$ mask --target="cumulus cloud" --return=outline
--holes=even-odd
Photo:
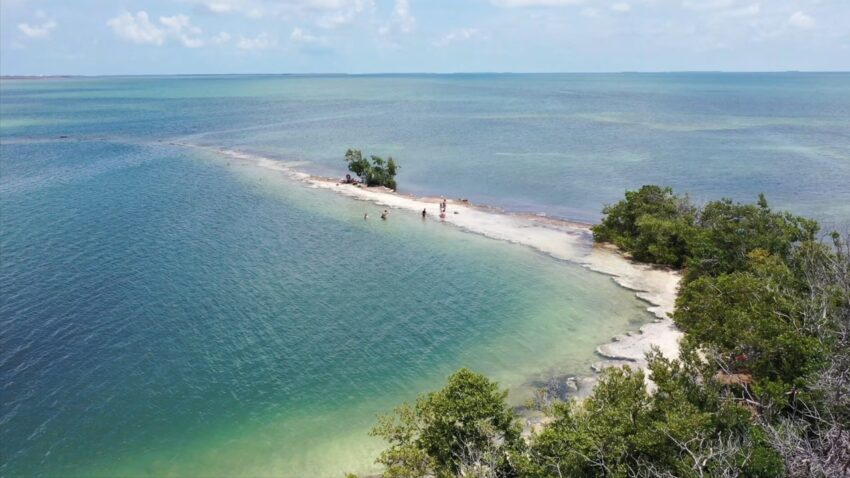
[[[622,13],[628,12],[631,10],[631,6],[627,3],[623,2],[619,2],[612,5],[611,6],[611,10],[615,12]]]
[[[52,31],[57,27],[57,23],[51,19],[43,23],[35,25],[31,25],[27,23],[19,23],[17,28],[29,38],[40,39],[49,37]]]
[[[336,7],[321,13],[316,21],[317,25],[322,28],[329,29],[352,23],[360,14],[367,10],[374,8],[374,4],[373,0],[332,0],[325,2],[330,4],[339,3]]]
[[[223,32],[208,38],[204,38],[202,29],[192,24],[188,16],[181,14],[170,16],[161,16],[155,23],[145,11],[140,11],[136,13],[125,12],[107,21],[107,24],[119,38],[138,44],[161,46],[170,41],[175,41],[187,48],[198,48],[208,45],[221,45],[230,41],[231,37],[229,33]]]
[[[218,34],[212,37],[209,41],[210,44],[215,45],[219,45],[224,44],[230,42],[231,36],[227,31],[223,31]]]
[[[413,31],[415,27],[415,18],[411,13],[408,0],[396,0],[391,20],[388,24],[380,28],[379,31],[383,36],[394,32],[409,33]]]
[[[273,42],[267,33],[264,32],[254,37],[240,37],[236,44],[239,49],[247,51],[258,51],[267,49],[273,46]]]
[[[491,0],[491,4],[501,7],[531,7],[538,6],[549,7],[575,5],[585,3],[585,0]]]
[[[239,5],[235,2],[224,0],[215,0],[211,1],[205,1],[201,4],[211,12],[216,13],[227,13],[239,10]]]
[[[261,7],[263,6],[257,2],[249,0],[183,0],[184,2],[196,5],[200,9],[215,14],[222,14],[239,13],[254,18],[259,18],[265,15]]]
[[[815,20],[810,16],[806,14],[801,11],[797,11],[790,16],[787,22],[790,26],[802,29],[812,29],[815,25]]]
[[[374,0],[181,0],[187,3],[193,4],[207,12],[217,14],[240,14],[253,19],[258,19],[268,17],[280,17],[295,18],[311,22],[322,28],[328,29],[351,23],[359,14],[374,7]]]
[[[685,0],[681,3],[683,7],[689,9],[703,11],[725,9],[734,6],[736,0]]]
[[[734,9],[731,9],[725,12],[725,16],[736,17],[750,17],[758,15],[761,11],[761,5],[762,4],[758,3],[753,4]]]
[[[463,28],[461,29],[457,29],[450,32],[438,40],[434,42],[434,46],[440,47],[444,47],[458,41],[466,41],[476,39],[483,39],[485,38],[479,30],[475,28]]]
[[[140,11],[135,14],[125,12],[107,21],[107,24],[118,37],[139,44],[145,44],[160,45],[164,44],[166,37],[166,32],[150,21],[148,14],[144,11]]]
[[[169,17],[160,17],[159,21],[164,26],[168,33],[179,40],[186,48],[197,48],[203,46],[204,42],[200,37],[203,31],[198,27],[192,25],[189,18],[185,15],[176,15]]]
[[[320,42],[322,40],[320,38],[310,34],[301,29],[296,27],[293,30],[290,35],[290,40],[296,43],[307,44],[315,44]]]
[[[331,51],[330,43],[327,37],[311,34],[310,32],[296,26],[292,31],[289,37],[292,46],[293,46],[300,51],[312,54],[322,54]]]

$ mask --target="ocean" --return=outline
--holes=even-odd
[[[400,191],[416,195],[444,195],[504,209],[586,222],[598,221],[602,206],[645,183],[669,184],[700,202],[723,197],[750,201],[763,191],[773,206],[814,217],[831,229],[848,230],[850,215],[850,73],[648,74],[111,77],[0,81],[0,476],[342,476],[345,472],[370,473],[382,444],[366,434],[378,414],[439,385],[460,366],[486,373],[511,391],[510,401],[520,406],[537,388],[571,375],[588,374],[598,345],[653,320],[642,301],[604,275],[515,244],[490,239],[404,211],[393,212],[389,221],[377,220],[381,207],[308,187],[281,174],[217,153],[224,149],[284,162],[308,173],[342,177],[346,148],[398,159]]]

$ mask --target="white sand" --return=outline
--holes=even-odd
[[[658,346],[664,355],[671,358],[678,357],[679,341],[682,335],[669,317],[674,308],[680,274],[676,271],[648,266],[631,261],[614,247],[594,244],[589,225],[525,214],[509,214],[497,209],[476,206],[461,200],[448,200],[448,213],[443,221],[468,231],[496,239],[527,246],[558,259],[577,263],[591,270],[611,276],[616,283],[635,292],[638,297],[651,305],[647,309],[659,319],[642,327],[640,331],[615,337],[612,342],[599,346],[596,351],[608,360],[593,367],[598,368],[612,364],[631,363],[643,369],[646,364],[644,356],[653,346]],[[426,209],[430,218],[438,219],[440,197],[416,197],[394,192],[385,188],[370,188],[340,183],[333,179],[308,175],[283,162],[235,151],[220,149],[215,151],[229,158],[251,162],[260,167],[280,172],[295,180],[323,189],[390,208],[419,212]]]

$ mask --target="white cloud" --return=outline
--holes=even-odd
[[[116,35],[133,43],[144,44],[160,45],[164,44],[166,37],[166,32],[151,22],[146,11],[140,11],[133,15],[132,13],[126,12],[111,19],[107,23]]]
[[[315,23],[322,28],[329,29],[352,23],[357,16],[368,9],[374,8],[374,0],[340,0],[336,2],[331,1],[327,3],[338,3],[337,7],[329,9],[330,11],[322,13]]]
[[[159,21],[165,27],[169,34],[178,39],[186,48],[197,48],[203,46],[205,42],[199,37],[203,34],[201,29],[192,25],[189,18],[185,15],[177,15],[169,17],[160,17]]]
[[[268,17],[282,17],[293,18],[313,22],[319,27],[328,29],[351,23],[359,14],[374,7],[374,0],[180,0],[186,3],[194,4],[211,13],[220,14],[240,14],[253,19],[258,19]]]
[[[496,6],[503,7],[531,7],[540,6],[549,7],[575,5],[585,3],[585,0],[491,0],[491,3]]]
[[[253,11],[255,17],[263,17],[263,12],[257,2],[249,0],[181,0],[185,3],[196,5],[200,8],[212,13],[220,14],[239,13],[250,16]]]
[[[436,47],[444,47],[458,41],[464,41],[476,39],[483,39],[485,38],[477,28],[462,28],[450,32],[443,37],[433,43]]]
[[[724,13],[726,16],[735,17],[750,17],[758,15],[761,11],[761,3],[756,3],[754,4],[735,9],[730,10]]]
[[[262,33],[254,37],[240,37],[236,44],[237,48],[247,51],[256,51],[268,49],[273,46],[273,42],[267,33]]]
[[[396,0],[392,16],[390,23],[379,29],[379,33],[386,35],[394,32],[409,33],[414,30],[416,21],[415,17],[411,14],[408,0]]]
[[[46,38],[49,37],[51,32],[57,27],[57,23],[53,20],[49,20],[39,25],[31,25],[27,23],[22,23],[18,24],[18,29],[28,37],[36,39]]]
[[[811,16],[807,15],[801,11],[797,11],[789,17],[787,22],[790,26],[802,29],[812,29],[815,25],[815,20]]]
[[[290,40],[296,43],[305,44],[314,44],[321,43],[323,39],[310,34],[301,29],[296,27],[293,30],[290,35]]]
[[[188,16],[181,14],[170,16],[160,16],[157,23],[153,22],[146,11],[140,11],[135,14],[125,12],[111,19],[107,23],[118,37],[134,43],[161,46],[170,41],[176,41],[186,48],[198,48],[208,45],[219,45],[229,42],[231,38],[230,33],[222,32],[205,40],[202,29],[192,24]]]
[[[292,44],[300,50],[309,53],[315,53],[326,52],[330,50],[330,42],[326,37],[314,35],[300,28],[296,27],[292,31],[289,37]]]
[[[212,37],[209,41],[210,44],[215,45],[219,45],[227,43],[231,40],[231,36],[227,31],[223,31],[218,34]]]
[[[223,1],[208,1],[204,2],[204,6],[208,8],[211,12],[216,13],[228,13],[232,11],[236,10],[236,6],[233,2]]]
[[[628,12],[631,10],[631,6],[627,3],[623,2],[619,2],[612,5],[611,6],[611,10],[615,12],[622,13]]]
[[[734,6],[736,0],[685,0],[681,3],[683,7],[688,9],[701,11],[718,10],[725,9]]]

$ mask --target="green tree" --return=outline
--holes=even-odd
[[[800,284],[784,262],[760,248],[748,254],[747,269],[717,276],[703,276],[685,285],[678,296],[674,320],[687,334],[685,340],[691,344],[716,351],[719,361],[732,372],[742,372],[752,375],[754,391],[773,403],[786,404],[791,395],[804,388],[808,379],[823,363],[827,350],[821,340],[805,331],[801,306],[802,302]]]
[[[644,372],[623,368],[612,368],[605,371],[590,397],[581,402],[565,403],[556,405],[553,422],[532,440],[527,476],[554,477],[587,477],[668,476],[687,477],[710,476],[782,476],[782,463],[778,455],[770,449],[763,437],[763,433],[752,421],[749,411],[732,402],[721,399],[719,385],[713,381],[706,365],[692,354],[687,361],[665,359],[656,352],[649,356],[649,366],[656,388],[652,393],[646,388]]]
[[[370,170],[371,166],[368,160],[364,158],[360,150],[356,150],[348,149],[345,155],[345,159],[348,164],[348,169],[359,177],[365,178]]]
[[[646,185],[635,191],[627,191],[623,200],[615,204],[606,206],[602,211],[606,216],[601,223],[592,228],[595,241],[600,242],[609,242],[630,253],[639,261],[650,262],[678,267],[683,265],[688,256],[688,244],[693,233],[696,209],[687,198],[674,195],[671,188],[652,185]]]
[[[764,195],[760,195],[756,205],[735,203],[728,199],[709,202],[699,213],[698,226],[700,234],[692,236],[689,246],[688,281],[703,275],[715,275],[746,269],[748,256],[753,251],[761,249],[786,261],[790,258],[795,246],[805,241],[814,241],[819,228],[817,222],[787,213],[777,213],[770,210]]]
[[[464,368],[449,377],[446,387],[441,390],[420,396],[413,407],[404,403],[391,415],[379,417],[379,423],[370,433],[386,440],[391,446],[380,455],[377,462],[385,466],[384,477],[420,477],[429,475],[448,477],[473,470],[483,476],[512,476],[516,473],[510,457],[524,446],[520,436],[521,429],[512,410],[505,402],[507,392],[499,389],[497,384]]]
[[[369,186],[383,186],[394,190],[398,187],[395,178],[399,167],[392,157],[388,158],[386,161],[382,158],[377,156],[370,156],[371,164],[369,159],[365,158],[360,150],[354,150],[350,149],[346,152],[345,159],[349,170],[354,173]]]

